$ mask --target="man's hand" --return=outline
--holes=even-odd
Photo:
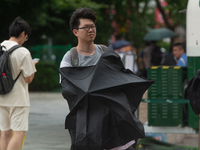
[[[36,65],[38,63],[40,59],[38,58],[34,58],[33,61],[34,64]]]

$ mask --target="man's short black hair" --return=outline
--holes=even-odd
[[[24,34],[30,36],[31,32],[31,29],[29,25],[25,20],[21,19],[21,17],[17,17],[12,23],[9,28],[9,37],[16,37],[18,38],[20,34],[24,31],[26,33]]]
[[[95,24],[96,20],[96,15],[95,11],[89,8],[79,8],[75,10],[72,15],[70,19],[70,28],[73,32],[73,28],[74,29],[78,28],[80,24],[80,20],[81,18],[86,19],[91,19]]]
[[[173,44],[173,47],[178,46],[182,47],[184,49],[183,43],[179,42],[177,42]]]

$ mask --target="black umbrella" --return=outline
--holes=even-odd
[[[200,113],[200,68],[197,72],[197,73],[194,77],[190,79],[188,84],[187,91],[187,95],[189,99],[191,106],[195,114],[199,115]]]
[[[197,72],[197,73],[194,77],[189,80],[187,90],[187,96],[190,102],[191,106],[193,110],[196,115],[199,115],[199,129],[200,127],[200,68]],[[200,137],[199,139],[199,150],[200,148]],[[199,136],[200,134],[200,129],[199,131]]]
[[[146,80],[136,76],[129,70],[125,69],[119,55],[114,52],[111,45],[101,57],[97,65],[88,67],[69,67],[61,68],[60,70],[62,81],[61,81],[63,97],[68,101],[70,112],[66,117],[65,128],[69,129],[72,141],[72,150],[97,150],[110,149],[125,144],[134,139],[143,138],[145,135],[143,125],[133,114],[138,107],[141,101],[143,94],[154,81]]]

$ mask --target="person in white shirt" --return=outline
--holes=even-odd
[[[21,146],[25,133],[28,129],[28,120],[30,103],[29,100],[28,86],[32,81],[34,77],[34,73],[36,72],[35,64],[38,62],[33,62],[29,50],[24,47],[20,47],[11,53],[9,56],[13,78],[14,79],[20,74],[19,78],[16,81],[12,90],[8,93],[4,95],[0,95],[0,119],[1,141],[1,150],[19,150]],[[28,23],[19,17],[17,17],[12,23],[9,28],[9,40],[6,40],[1,43],[2,46],[6,46],[4,50],[8,50],[15,45],[22,45],[26,41],[27,41],[30,35],[31,31],[30,27],[29,27]],[[11,139],[12,132],[13,135]]]

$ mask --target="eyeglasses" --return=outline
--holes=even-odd
[[[96,30],[96,26],[87,26],[89,27],[75,28],[78,29],[84,29],[87,33],[91,28],[94,32]]]

